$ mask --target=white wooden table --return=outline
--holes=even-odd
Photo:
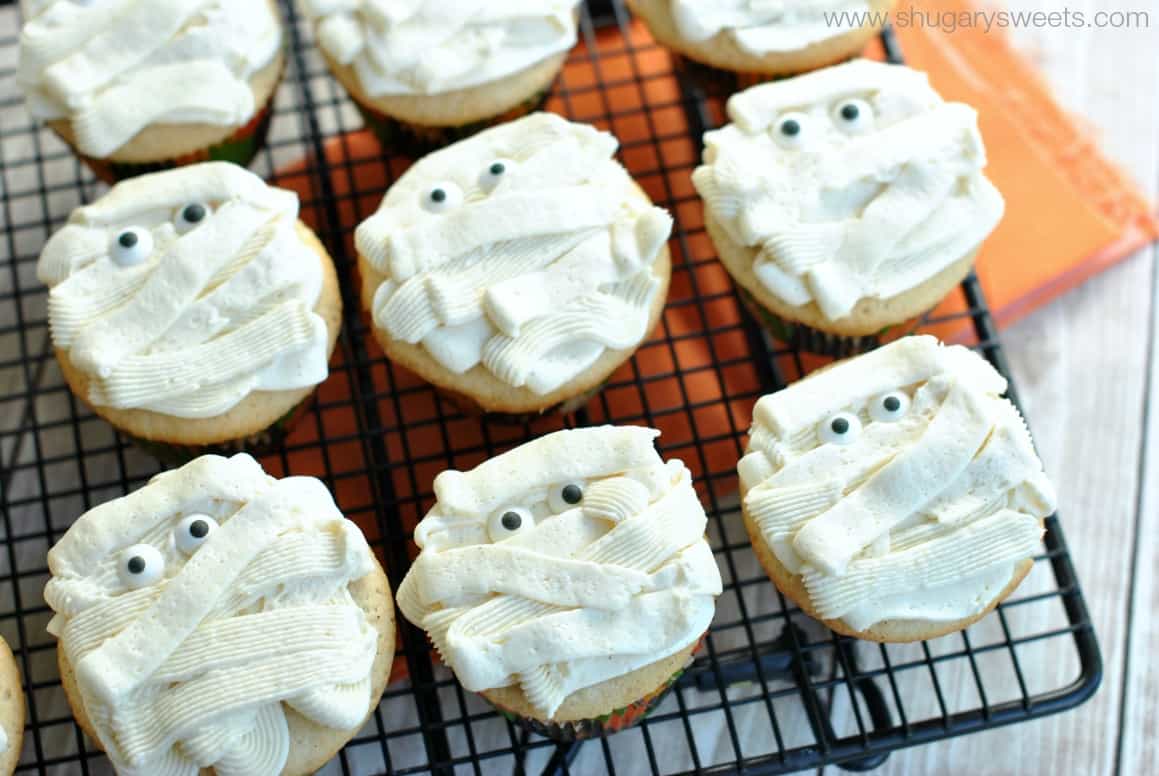
[[[1155,772],[1159,758],[1159,669],[1152,663],[1150,645],[1158,636],[1159,579],[1153,571],[1159,560],[1159,418],[1150,413],[1150,399],[1155,394],[1156,328],[1159,323],[1155,249],[1149,248],[1008,329],[1003,338],[1035,436],[1050,475],[1058,483],[1063,524],[1104,652],[1104,684],[1092,701],[1074,711],[1025,724],[894,753],[880,773],[1086,774]],[[1143,31],[1039,29],[1017,31],[1016,38],[1043,68],[1065,105],[1086,116],[1101,135],[1103,147],[1126,167],[1153,198],[1159,188],[1159,0],[1151,0],[1131,9],[1150,11],[1153,28]],[[1011,0],[1018,9],[1058,10],[1058,3],[1045,0]],[[1075,0],[1070,8],[1091,13],[1106,6],[1092,0]],[[1045,660],[1029,670],[1051,671]]]
[[[1020,725],[893,754],[880,772],[894,774],[974,773],[995,774],[1146,774],[1159,770],[1159,670],[1152,645],[1159,636],[1159,576],[1154,572],[1159,559],[1159,420],[1151,410],[1156,393],[1156,324],[1159,320],[1155,250],[1152,246],[1004,331],[1003,340],[1046,469],[1058,485],[1061,518],[1103,651],[1105,673],[1101,689],[1090,702],[1071,712]],[[1159,188],[1159,1],[1130,5],[1130,10],[1149,10],[1152,27],[1146,30],[1038,29],[1016,31],[1015,39],[1043,69],[1064,105],[1088,118],[1109,155],[1123,165],[1153,199]],[[1010,0],[1011,9],[1060,10],[1057,0]],[[1072,10],[1109,10],[1107,2],[1069,2]]]

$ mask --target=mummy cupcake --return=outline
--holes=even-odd
[[[857,56],[884,25],[895,0],[786,0],[782,2],[752,2],[748,0],[729,0],[725,2],[705,2],[701,0],[627,0],[633,12],[643,18],[653,36],[661,43],[694,63],[738,76],[742,87],[778,76],[804,72]]]
[[[316,22],[316,39],[331,69],[358,106],[366,122],[388,149],[420,152],[461,139],[489,125],[519,117],[541,106],[577,37],[576,0],[538,0],[534,2],[497,2],[493,0],[469,0],[450,3],[380,0],[307,0],[306,11]]]
[[[95,203],[79,208],[45,246],[37,268],[39,278],[50,287],[48,309],[52,338],[64,376],[73,392],[118,429],[165,457],[191,457],[207,447],[265,446],[279,439],[313,390],[328,374],[327,363],[339,330],[341,303],[335,272],[328,255],[313,233],[299,221],[296,194],[270,186],[239,166],[217,161],[143,176],[120,183]]]
[[[434,480],[436,503],[414,532],[421,552],[398,590],[398,603],[403,614],[426,633],[465,688],[479,693],[509,717],[549,737],[567,740],[614,732],[635,722],[650,710],[690,660],[712,618],[722,582],[705,537],[706,518],[684,465],[675,459],[664,463],[652,445],[659,432],[647,428],[605,426],[554,432],[487,461],[469,472],[445,471]]]
[[[654,206],[613,157],[618,143],[612,135],[543,112],[490,130],[419,160],[389,190],[378,212],[358,227],[355,239],[363,281],[363,302],[372,314],[375,332],[388,356],[435,385],[465,410],[521,416],[580,407],[654,328],[663,309],[671,269],[666,243],[673,221],[665,211]]]
[[[137,492],[97,507],[82,515],[47,555],[51,575],[44,597],[55,613],[48,630],[56,637],[63,685],[78,723],[105,751],[120,776],[243,774],[250,776],[315,773],[360,729],[384,690],[394,648],[393,606],[385,576],[356,525],[344,518],[321,481],[307,477],[272,478],[247,454],[228,458],[206,456],[158,476]]]
[[[900,642],[928,639],[967,627],[1009,595],[1026,576],[1041,545],[1044,518],[1055,510],[1055,497],[1018,410],[1003,395],[1007,382],[981,357],[962,346],[944,347],[931,336],[903,338],[859,358],[844,361],[757,402],[747,453],[739,463],[744,520],[758,558],[778,588],[811,615],[838,632],[875,641]]]
[[[732,97],[728,102],[729,126],[706,134],[703,164],[692,179],[705,204],[705,224],[722,260],[745,298],[779,338],[834,355],[864,348],[871,336],[931,309],[968,274],[977,249],[998,223],[1004,211],[1003,198],[983,174],[986,157],[973,108],[943,101],[930,87],[925,74],[903,67],[860,60],[784,81],[758,86]]]
[[[283,69],[282,26],[273,0],[119,0],[115,2],[77,2],[73,0],[21,0],[26,22],[21,32],[18,76],[33,116],[46,122],[100,177],[110,183],[137,174],[205,160],[222,160],[247,164],[264,140],[271,113],[270,106]]]
[[[14,772],[20,758],[24,731],[25,705],[20,674],[14,657],[6,641],[0,637],[0,775],[9,776]]]

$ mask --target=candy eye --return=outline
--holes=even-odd
[[[122,582],[131,589],[137,589],[154,584],[161,579],[164,569],[164,560],[161,554],[155,547],[145,544],[130,546],[121,553],[118,563],[118,572]]]
[[[174,221],[176,230],[179,234],[183,234],[191,230],[203,222],[210,213],[209,207],[201,203],[190,203],[178,209],[174,216]]]
[[[850,99],[838,104],[834,112],[834,120],[844,131],[855,134],[867,131],[873,128],[874,118],[872,107],[865,101],[858,99]]]
[[[488,193],[495,189],[510,173],[516,164],[509,159],[496,159],[486,166],[480,175],[479,182],[480,188]]]
[[[831,416],[821,423],[818,429],[818,434],[823,444],[849,444],[857,438],[861,430],[861,423],[857,416],[847,412],[840,412]]]
[[[461,189],[455,184],[450,182],[443,182],[434,185],[422,195],[422,206],[431,213],[444,213],[458,206],[462,202],[463,196]]]
[[[505,507],[493,514],[489,522],[488,528],[489,536],[493,542],[500,542],[527,531],[534,527],[534,518],[530,511],[521,507]]]
[[[585,484],[581,481],[573,481],[554,486],[548,492],[548,504],[552,511],[556,513],[564,512],[580,504],[583,498]]]
[[[112,240],[109,251],[113,261],[120,266],[133,266],[144,262],[151,254],[153,250],[153,239],[150,231],[137,227],[131,227],[120,232]]]
[[[910,402],[909,398],[904,392],[894,391],[877,396],[870,402],[869,409],[870,416],[874,421],[885,422],[894,422],[904,417],[909,407]]]
[[[175,544],[179,551],[186,555],[191,555],[206,541],[209,536],[217,527],[216,521],[208,515],[202,514],[192,514],[185,517],[178,525],[174,533]]]
[[[775,140],[783,147],[792,149],[799,148],[804,144],[808,128],[808,117],[801,113],[790,113],[780,118],[773,130]]]

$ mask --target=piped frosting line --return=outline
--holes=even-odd
[[[901,594],[908,590],[938,588],[997,565],[1013,563],[1033,556],[1040,544],[1042,532],[1039,520],[1033,516],[1002,509],[990,517],[972,524],[957,536],[939,538],[903,552],[893,553],[883,558],[870,558],[854,561],[843,576],[835,576],[819,569],[806,568],[802,576],[809,595],[820,616],[827,619],[837,618],[870,598]]]

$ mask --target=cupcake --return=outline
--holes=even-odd
[[[465,411],[524,417],[552,410],[570,411],[582,406],[616,368],[626,361],[656,324],[665,304],[671,260],[666,244],[673,223],[668,213],[652,204],[614,157],[618,144],[613,135],[542,112],[489,130],[419,160],[389,189],[378,211],[358,227],[355,238],[361,272],[363,305],[371,312],[376,337],[389,357],[436,386]]]
[[[357,733],[376,706],[387,681],[395,641],[392,603],[386,577],[358,528],[341,514],[322,482],[310,477],[270,478],[252,457],[241,453],[229,459],[210,455],[155,477],[139,491],[94,508],[80,517],[47,555],[51,575],[44,597],[55,613],[48,630],[58,639],[58,661],[67,698],[79,725],[106,753],[120,776],[227,774],[270,776],[314,773]]]
[[[271,114],[270,106],[284,66],[282,26],[273,0],[122,0],[118,2],[77,2],[73,0],[21,0],[26,22],[21,32],[18,77],[33,117],[45,121],[105,182],[206,160],[225,160],[247,165],[263,142]]]
[[[20,674],[14,657],[6,641],[0,637],[0,774],[11,776],[20,760],[24,730],[25,704]]]
[[[474,0],[451,3],[420,2],[386,3],[379,0],[306,0],[306,13],[316,21],[316,37],[325,60],[360,110],[366,122],[387,149],[419,153],[464,138],[485,127],[525,115],[541,106],[577,39],[577,0],[540,0],[528,4]]]
[[[962,346],[944,347],[932,336],[902,338],[858,358],[842,361],[757,402],[747,452],[738,465],[744,521],[757,556],[776,586],[806,612],[839,633],[880,642],[904,642],[928,639],[963,629],[987,613],[1014,590],[1029,571],[1040,548],[1044,518],[1054,512],[1055,497],[1019,411],[1003,395],[1008,383],[986,360]]]
[[[416,528],[415,541],[422,550],[398,590],[398,606],[409,621],[425,630],[444,661],[465,688],[480,694],[511,720],[550,738],[571,740],[616,732],[645,716],[688,664],[710,623],[723,584],[705,536],[706,518],[686,468],[679,460],[662,461],[652,444],[659,431],[638,427],[603,426],[554,432],[489,460],[468,472],[444,471],[434,480],[436,503]]]
[[[701,0],[627,0],[631,10],[643,19],[656,40],[679,55],[678,65],[690,66],[701,76],[728,75],[742,87],[781,76],[797,74],[840,62],[857,56],[885,25],[894,0],[789,0],[785,2],[705,2]]]
[[[706,133],[703,163],[692,179],[705,204],[705,225],[720,257],[746,301],[776,337],[814,351],[840,356],[867,348],[881,332],[930,310],[968,274],[979,246],[997,225],[1004,211],[1003,198],[982,172],[987,162],[974,109],[959,103],[946,103],[930,88],[925,74],[900,66],[860,60],[791,79],[752,88],[727,101],[731,125]]]
[[[298,197],[292,192],[267,186],[259,177],[231,163],[213,162],[145,175],[117,184],[104,197],[73,212],[67,224],[48,240],[37,266],[38,277],[49,286],[48,311],[52,338],[62,371],[72,391],[118,429],[163,457],[188,459],[210,448],[264,447],[279,440],[317,385],[328,376],[328,357],[335,344],[341,319],[341,300],[334,268],[322,244],[298,218]]]

